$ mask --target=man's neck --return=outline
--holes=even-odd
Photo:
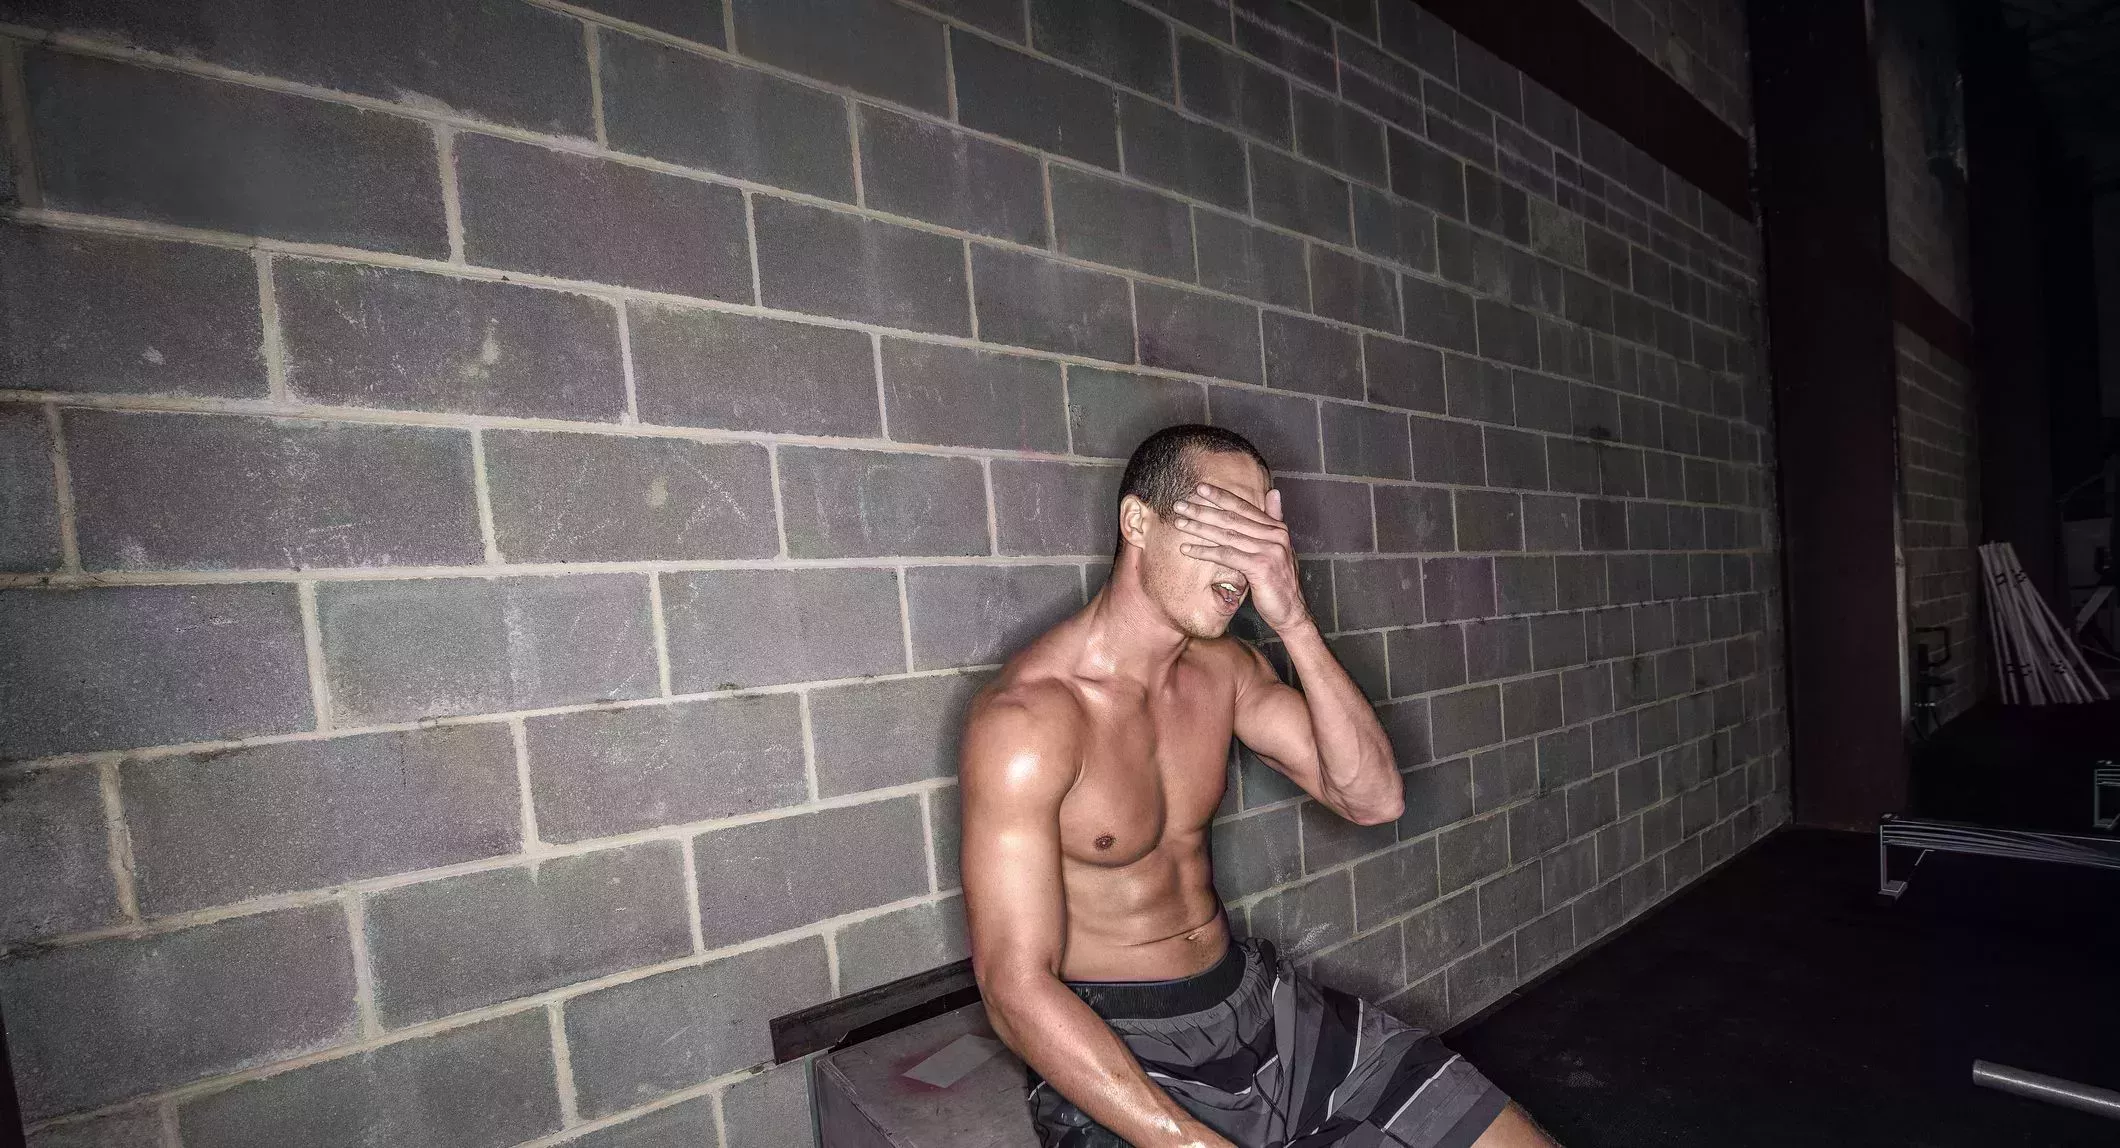
[[[1112,576],[1084,610],[1085,626],[1079,669],[1088,677],[1127,679],[1151,690],[1159,689],[1193,640],[1170,623],[1144,592],[1131,562],[1115,567]]]

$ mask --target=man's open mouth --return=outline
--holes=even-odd
[[[1214,581],[1211,588],[1225,609],[1233,612],[1241,605],[1248,587],[1243,580],[1226,579]]]

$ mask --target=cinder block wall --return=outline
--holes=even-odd
[[[1234,918],[1412,1018],[1461,1019],[1725,859],[1787,816],[1767,400],[1756,353],[1757,240],[1748,224],[1410,4],[1088,0],[706,0],[65,3],[0,0],[11,205],[0,231],[0,561],[0,871],[0,1009],[37,1146],[804,1144],[809,1136],[801,1068],[768,1071],[766,1018],[962,956],[953,737],[963,701],[1015,644],[1095,591],[1110,553],[1118,462],[1155,425],[1201,418],[1250,433],[1278,463],[1317,612],[1393,731],[1410,792],[1404,820],[1366,830],[1335,821],[1256,763],[1234,762],[1215,857]]]

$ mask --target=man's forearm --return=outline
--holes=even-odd
[[[1190,1116],[1169,1094],[1152,1082],[1119,1037],[1094,1011],[1055,977],[1024,975],[1007,984],[985,985],[988,1018],[1005,1044],[1086,1114],[1137,1148],[1229,1148],[1228,1142]]]
[[[1336,811],[1354,821],[1370,825],[1397,817],[1403,806],[1403,781],[1398,774],[1390,744],[1368,700],[1326,644],[1314,623],[1306,623],[1279,634],[1298,678],[1310,715],[1324,789],[1336,797]]]

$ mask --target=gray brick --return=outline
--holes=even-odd
[[[1477,426],[1468,423],[1443,421],[1417,416],[1410,417],[1415,479],[1464,484],[1480,484],[1486,480],[1482,437]]]
[[[1246,161],[1242,141],[1216,127],[1177,114],[1162,105],[1129,95],[1120,95],[1119,106],[1122,157],[1126,171],[1135,178],[1240,212],[1249,209]]]
[[[842,558],[901,554],[924,555],[968,555],[989,552],[984,510],[985,490],[979,464],[974,460],[899,453],[785,446],[779,450],[780,478],[789,555],[800,558]]]
[[[1523,619],[1504,619],[1500,620],[1468,622],[1464,627],[1468,678],[1476,682],[1528,673],[1530,666],[1527,625]]]
[[[961,811],[958,786],[946,785],[929,791],[929,801],[932,847],[939,890],[946,891],[961,887]]]
[[[1310,272],[1314,312],[1344,322],[1395,333],[1400,332],[1400,316],[1396,274],[1387,268],[1312,244],[1310,251]]]
[[[1148,0],[1148,5],[1167,14],[1180,21],[1225,41],[1230,38],[1230,15],[1225,0]]]
[[[1485,429],[1488,480],[1491,485],[1543,491],[1547,487],[1546,452],[1543,437],[1529,432],[1490,427]]]
[[[506,560],[526,562],[622,561],[769,557],[778,551],[768,451],[754,444],[696,442],[678,439],[492,430],[485,432],[484,443],[495,538]]]
[[[580,6],[687,39],[720,48],[725,47],[721,0],[588,0]]]
[[[1274,484],[1282,492],[1284,519],[1290,530],[1292,544],[1298,552],[1328,554],[1375,551],[1372,511],[1369,502],[1369,486],[1357,482],[1281,477]]]
[[[964,335],[971,334],[962,240],[762,195],[753,200],[761,301],[769,306],[920,331]]]
[[[950,674],[821,689],[810,692],[811,719],[819,794],[828,797],[954,775],[962,719],[973,695],[983,684],[987,676]]]
[[[1437,856],[1434,839],[1425,839],[1390,849],[1355,865],[1352,871],[1353,877],[1357,927],[1367,929],[1379,922],[1400,916],[1417,907],[1434,900],[1437,894]]]
[[[1450,491],[1430,487],[1384,486],[1374,490],[1379,549],[1388,552],[1434,552],[1453,550],[1455,529]]]
[[[922,0],[922,6],[980,28],[1016,43],[1023,43],[1026,39],[1024,6],[1017,0]],[[806,1104],[803,1111],[809,1111]]]
[[[949,112],[942,25],[931,18],[879,0],[728,0],[733,5],[736,48],[746,55],[787,69],[939,115]]]
[[[996,663],[1004,660],[1052,625],[1083,605],[1079,568],[1072,566],[936,566],[909,568],[905,576],[915,670]],[[832,633],[836,639],[841,624],[835,617]]]
[[[383,1023],[392,1027],[411,1024],[686,955],[690,952],[681,850],[675,842],[651,841],[625,848],[544,860],[525,866],[475,873],[388,890],[369,899],[366,922],[378,1010]]]
[[[1041,164],[1034,155],[863,103],[858,106],[864,196],[869,207],[1042,248],[1048,243]]]
[[[1506,425],[1513,420],[1513,400],[1510,374],[1506,368],[1462,355],[1444,355],[1443,369],[1446,383],[1448,413],[1456,417]]]
[[[1267,384],[1276,388],[1359,400],[1364,394],[1360,338],[1355,332],[1314,320],[1270,311],[1263,314]]]
[[[1433,758],[1429,748],[1429,712],[1426,700],[1417,698],[1392,702],[1375,708],[1392,748],[1395,762],[1403,768],[1428,762]]]
[[[1467,167],[1466,172],[1467,218],[1472,225],[1500,235],[1516,243],[1528,245],[1530,240],[1527,196],[1520,190],[1475,167]]]
[[[1351,203],[1348,183],[1326,170],[1256,146],[1250,149],[1253,213],[1258,219],[1325,240],[1345,245],[1352,242]]]
[[[611,149],[848,202],[854,200],[853,152],[843,98],[722,60],[613,32],[598,33],[603,114]]]
[[[1447,349],[1472,353],[1478,346],[1475,304],[1472,297],[1456,289],[1411,276],[1402,276],[1400,285],[1405,319],[1405,331],[1410,338]],[[1532,345],[1535,360],[1535,340]]]
[[[1411,478],[1411,466],[1405,414],[1338,403],[1325,403],[1322,408],[1326,471],[1336,473],[1405,480]]]
[[[1397,991],[1404,986],[1402,935],[1397,924],[1393,924],[1313,958],[1311,972],[1323,983],[1369,999],[1376,999]]]
[[[1355,238],[1357,246],[1367,253],[1392,260],[1412,269],[1433,272],[1437,266],[1436,222],[1433,211],[1366,187],[1356,186],[1353,191]]]
[[[1571,391],[1576,389],[1564,380],[1519,369],[1512,371],[1516,425],[1524,428],[1566,434],[1572,431]]]
[[[1194,218],[1201,284],[1278,306],[1307,309],[1310,302],[1304,243],[1299,239],[1204,210],[1195,210]]]
[[[1480,558],[1444,557],[1424,559],[1426,613],[1431,620],[1446,621],[1492,616],[1495,612],[1493,560]]]
[[[135,1108],[104,1116],[48,1127],[27,1137],[27,1148],[161,1148],[164,1143],[160,1113],[154,1106]]]
[[[1552,559],[1540,557],[1508,557],[1496,559],[1495,573],[1498,612],[1505,614],[1523,614],[1550,611],[1556,608]]]
[[[701,915],[707,947],[714,948],[784,931],[804,924],[929,892],[925,839],[918,798],[903,797],[880,802],[830,809],[736,826],[700,835],[694,841]]]
[[[52,438],[44,411],[30,407],[0,409],[0,571],[33,571],[58,569],[62,561],[59,504],[56,488]]]
[[[1573,498],[1526,494],[1522,501],[1526,550],[1538,551],[1577,550],[1581,544],[1577,502]]]
[[[801,802],[807,795],[798,702],[792,695],[770,695],[591,711],[532,718],[526,722],[529,770],[539,837],[549,842],[565,842],[765,810]]]
[[[120,774],[141,910],[157,916],[237,902],[264,895],[312,889],[513,852],[521,847],[515,756],[508,730],[498,724],[457,726],[268,745],[127,763]]]
[[[1520,975],[1530,977],[1559,961],[1575,949],[1572,912],[1564,907],[1524,925],[1518,934],[1517,940]]]
[[[1272,940],[1283,958],[1300,960],[1353,934],[1353,899],[1349,871],[1340,871],[1268,894],[1250,907],[1249,934]]]
[[[1655,803],[1661,795],[1657,764],[1654,760],[1643,760],[1620,767],[1616,774],[1617,798],[1617,809],[1622,816],[1629,816]]]
[[[1534,313],[1483,298],[1477,302],[1478,342],[1480,354],[1515,365],[1536,368],[1539,364],[1538,328]]]
[[[0,865],[14,876],[10,897],[0,907],[0,940],[13,941],[80,931],[115,921],[119,914],[97,770],[78,767],[0,776]]]
[[[1374,402],[1416,410],[1439,412],[1444,411],[1446,399],[1441,356],[1433,349],[1373,335],[1363,335],[1368,399]]]
[[[1594,723],[1592,727],[1593,750],[1597,768],[1607,769],[1639,757],[1635,716],[1629,712],[1605,718]]]
[[[917,905],[856,923],[839,930],[834,939],[839,956],[840,988],[843,993],[857,992],[956,962],[970,955],[962,898],[954,898],[931,904]]]
[[[1409,918],[1405,924],[1406,957],[1409,977],[1417,978],[1434,969],[1440,969],[1477,948],[1479,944],[1479,921],[1476,893],[1469,891],[1440,901]]]
[[[1418,624],[1423,619],[1421,573],[1418,560],[1406,557],[1362,560],[1341,560],[1332,562],[1338,625],[1344,631]]]
[[[1298,878],[1302,872],[1297,807],[1286,806],[1215,824],[1209,838],[1216,891],[1226,900],[1240,899]]]
[[[1585,494],[1599,493],[1598,450],[1596,444],[1550,436],[1546,441],[1548,450],[1549,484],[1552,490]],[[1597,548],[1589,532],[1589,514],[1585,513],[1585,544]]]
[[[1119,0],[1029,0],[1031,43],[1040,51],[1131,88],[1166,99],[1174,97],[1174,83],[1170,31],[1164,22]]]
[[[1589,890],[1598,879],[1597,839],[1582,839],[1546,855],[1542,859],[1545,905],[1553,906],[1576,897]]]
[[[562,1122],[555,1088],[548,1025],[540,1011],[530,1010],[441,1033],[433,1037],[404,1041],[244,1084],[182,1105],[178,1128],[189,1143],[251,1148],[290,1144],[343,1148],[382,1143],[420,1148],[496,1148],[557,1130]]]
[[[972,262],[980,336],[987,341],[1122,362],[1133,362],[1135,346],[1130,300],[1126,279],[1071,266],[1030,254],[973,245]]]
[[[402,721],[441,715],[489,712],[651,696],[657,689],[645,580],[638,575],[612,574],[567,577],[463,578],[320,584],[317,597],[324,658],[336,714],[342,723]]]
[[[882,340],[882,361],[886,411],[892,437],[902,441],[1063,453],[1068,448],[1060,364],[1048,361],[896,339]]]
[[[179,414],[77,411],[67,414],[65,427],[83,564],[94,569],[216,568],[221,569],[468,564],[480,559],[469,435],[456,430]]]
[[[247,252],[177,243],[0,225],[0,387],[79,393],[155,392],[234,397],[264,397],[267,387],[263,363],[255,265]]]
[[[1395,631],[1389,635],[1392,681],[1397,694],[1407,695],[1460,685],[1466,682],[1466,664],[1461,629],[1456,626],[1429,626]]]
[[[905,666],[897,580],[889,570],[739,570],[674,572],[661,575],[673,690],[688,693],[902,672]]]
[[[1196,37],[1180,37],[1179,68],[1182,106],[1216,122],[1284,146],[1292,140],[1291,113],[1288,82],[1278,74]]]
[[[455,142],[466,258],[474,264],[727,301],[752,302],[751,270],[743,198],[736,189],[622,164],[474,134],[460,135]]]
[[[873,351],[869,336],[861,332],[731,313],[636,305],[630,308],[631,343],[642,422],[853,437],[874,437],[880,429]]]
[[[1442,892],[1448,894],[1502,870],[1507,864],[1507,820],[1504,814],[1496,813],[1444,830],[1437,839],[1439,875]]]
[[[1405,770],[1405,810],[1397,822],[1401,840],[1421,835],[1469,816],[1473,809],[1470,769],[1466,760],[1458,759],[1423,768]]]
[[[1209,386],[1210,423],[1237,431],[1252,442],[1263,453],[1276,471],[1315,472],[1321,470],[1317,404],[1313,399],[1229,387]]]
[[[10,1054],[23,1114],[30,1119],[96,1106],[237,1068],[334,1044],[354,1036],[354,977],[342,912],[335,904],[241,917],[143,939],[117,939],[28,955],[0,966],[0,1007],[5,1009]]]
[[[1115,466],[1085,466],[1062,463],[994,459],[990,467],[1000,553],[1014,555],[1108,555],[1116,543],[1118,486],[1122,468]]]
[[[1560,681],[1558,675],[1548,675],[1505,683],[1502,688],[1506,735],[1512,737],[1543,732],[1563,724]]]
[[[1368,699],[1373,703],[1382,702],[1390,696],[1388,684],[1388,659],[1384,636],[1379,632],[1331,637],[1327,639],[1329,649]]]
[[[1190,211],[1183,203],[1144,189],[1069,168],[1055,167],[1049,172],[1058,250],[1073,257],[1164,277],[1190,281],[1195,278]]]
[[[1453,1022],[1466,1019],[1497,1000],[1519,981],[1514,940],[1512,936],[1464,958],[1447,971]]]
[[[1502,709],[1499,693],[1495,687],[1486,686],[1435,695],[1430,701],[1434,753],[1442,758],[1489,746],[1503,738]]]
[[[46,207],[308,242],[329,243],[438,259],[448,256],[439,175],[430,129],[409,119],[169,71],[41,50],[25,53],[24,68],[40,186]]]
[[[1331,89],[1335,81],[1335,63],[1329,51],[1319,49],[1283,36],[1272,29],[1245,19],[1235,21],[1236,42],[1240,48],[1319,87]]]
[[[1538,788],[1538,749],[1533,741],[1523,740],[1475,754],[1472,759],[1474,807],[1482,811],[1488,811],[1530,795]]]
[[[616,310],[607,302],[567,293],[399,270],[311,260],[275,259],[273,276],[290,391],[305,401],[336,405],[617,422],[626,407]]]
[[[0,724],[0,760],[301,731],[314,726],[297,598],[292,585],[252,584],[184,587],[116,587],[75,590],[16,590],[0,593],[0,710],[10,717]]]
[[[704,1145],[710,1148],[719,1144],[711,1097],[703,1096],[657,1109],[566,1141],[569,1148],[699,1148]],[[802,1131],[808,1132],[806,1120]]]
[[[1388,179],[1383,125],[1354,108],[1335,99],[1300,88],[1295,91],[1294,119],[1296,148],[1300,154],[1357,179],[1381,185]]]
[[[972,129],[988,132],[1107,169],[1117,169],[1119,160],[1114,92],[1103,84],[959,30],[952,30],[950,45],[955,75],[959,122]]]
[[[1578,665],[1587,659],[1583,619],[1581,615],[1569,613],[1551,615],[1530,619],[1533,666],[1538,669],[1555,669]]]
[[[1464,165],[1454,157],[1402,132],[1387,131],[1392,191],[1445,216],[1457,219],[1465,219],[1466,209],[1463,174]]]
[[[1481,922],[1481,935],[1484,940],[1494,940],[1535,918],[1542,912],[1542,878],[1540,866],[1535,863],[1509,872],[1480,886],[1478,892]]]
[[[1261,382],[1260,325],[1257,309],[1210,295],[1141,283],[1134,286],[1136,318],[1139,326],[1139,360],[1145,365],[1254,383]]]
[[[1618,925],[1626,916],[1621,883],[1614,881],[1596,888],[1572,907],[1576,936],[1586,942]]]
[[[722,1094],[723,1117],[728,1145],[746,1148],[817,1148],[811,1115],[814,1110],[807,1079],[808,1067],[803,1063],[792,1063],[767,1069],[732,1083]]]
[[[1368,826],[1356,825],[1313,800],[1299,805],[1303,839],[1304,865],[1306,872],[1317,872],[1390,847],[1397,841],[1396,824],[1391,822]]]

